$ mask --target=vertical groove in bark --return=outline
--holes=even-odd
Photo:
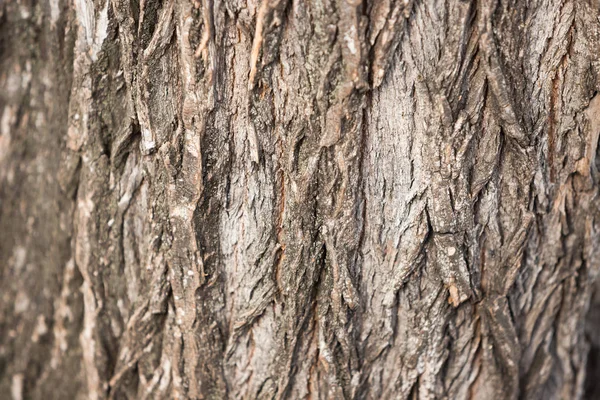
[[[578,398],[595,396],[599,344],[594,336],[599,245],[598,148],[600,102],[597,48],[600,44],[597,2],[559,0],[519,1],[289,0],[174,0],[152,1],[96,0],[47,0],[0,3],[0,391],[16,398],[502,398]]]

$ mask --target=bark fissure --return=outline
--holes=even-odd
[[[130,2],[126,0],[44,0],[0,3],[0,391],[16,398],[295,398],[593,398],[598,391],[597,276],[600,265],[599,204],[600,64],[594,50],[600,45],[597,1],[543,0],[534,3],[490,0],[175,0]]]

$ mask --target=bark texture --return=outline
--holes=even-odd
[[[600,292],[594,296],[600,264],[599,136],[600,130],[600,1],[589,0],[0,0],[0,398],[26,399],[540,399],[597,398],[600,387]]]

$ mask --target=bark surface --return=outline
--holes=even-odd
[[[589,0],[0,0],[0,397],[16,399],[476,399],[596,399],[600,391],[600,292],[595,292],[600,264],[599,136],[600,130],[600,1]]]

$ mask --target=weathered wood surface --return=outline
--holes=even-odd
[[[598,396],[600,373],[600,295],[593,296],[600,263],[599,165],[600,97],[600,2],[596,0],[451,0],[70,0],[0,0],[0,397],[16,399],[168,399],[172,398],[389,399],[572,399]]]

